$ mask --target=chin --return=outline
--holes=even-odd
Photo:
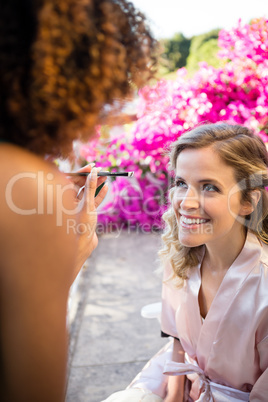
[[[179,232],[179,240],[180,244],[186,247],[197,247],[204,244],[204,240],[203,242],[201,239],[199,239],[193,235],[190,235],[188,236],[184,234],[180,234]]]

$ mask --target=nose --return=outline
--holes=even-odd
[[[200,201],[198,192],[193,188],[188,188],[186,192],[180,197],[180,208],[185,211],[200,209]]]

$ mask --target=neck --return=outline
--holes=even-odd
[[[236,236],[232,237],[227,237],[222,239],[214,244],[206,244],[206,249],[204,259],[204,261],[208,267],[212,270],[222,271],[226,271],[233,263],[242,250],[246,239],[246,233],[242,227],[241,230]]]

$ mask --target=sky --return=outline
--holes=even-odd
[[[240,17],[243,23],[247,23],[253,18],[260,17],[264,17],[268,18],[268,0],[256,0],[252,1],[248,0],[154,0],[131,0],[134,5],[147,16],[152,30],[156,38],[171,38],[177,32],[182,32],[187,38],[207,32],[215,28],[223,28],[228,29],[235,25]]]

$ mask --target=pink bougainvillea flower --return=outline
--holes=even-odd
[[[241,124],[250,128],[267,143],[268,89],[268,21],[263,18],[253,20],[250,24],[243,24],[240,20],[234,28],[220,31],[218,43],[220,48],[219,57],[224,60],[223,67],[217,69],[202,62],[197,72],[192,78],[188,78],[186,68],[179,69],[175,81],[160,80],[152,87],[147,86],[140,90],[138,97],[137,120],[132,126],[126,126],[120,131],[111,130],[109,136],[102,134],[103,128],[98,128],[96,139],[81,147],[81,157],[90,162],[95,161],[97,166],[102,166],[114,170],[129,170],[135,172],[135,179],[117,179],[111,183],[110,194],[112,201],[105,204],[100,211],[99,224],[105,230],[116,230],[122,227],[147,231],[161,228],[161,216],[166,207],[167,193],[173,176],[168,172],[168,160],[166,152],[170,144],[186,131],[201,123],[224,121],[235,124]]]

